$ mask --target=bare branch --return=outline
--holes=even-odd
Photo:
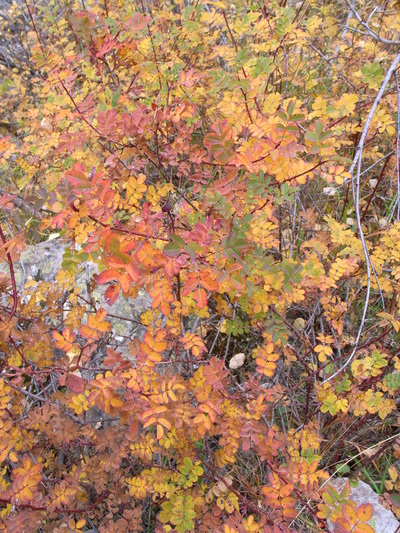
[[[388,40],[380,37],[375,31],[370,28],[369,23],[370,20],[377,8],[374,9],[368,18],[367,22],[365,23],[355,8],[349,0],[346,0],[346,2],[349,7],[354,14],[356,18],[366,31],[367,32],[362,34],[366,35],[370,35],[374,39],[386,45],[393,46],[400,46],[400,40]],[[346,27],[346,29],[360,33],[356,28]]]

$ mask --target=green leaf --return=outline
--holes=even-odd
[[[107,238],[106,245],[106,249],[108,253],[113,254],[114,254],[119,251],[120,247],[120,243],[119,239],[116,235],[112,234]]]
[[[179,236],[175,234],[171,234],[170,237],[172,241],[180,245],[180,246],[184,246],[185,245],[185,241]]]
[[[182,524],[185,528],[186,531],[190,531],[194,529],[194,523],[193,521],[189,519],[185,519]]]
[[[164,253],[169,257],[177,257],[181,252],[181,247],[178,243],[174,242],[172,242],[167,244],[164,248]]]
[[[335,500],[328,492],[324,492],[322,495],[322,499],[331,507],[334,506],[335,502]]]
[[[305,118],[306,117],[302,114],[297,114],[289,116],[289,120],[295,122],[300,122],[304,120]]]
[[[309,132],[305,134],[305,138],[307,141],[319,143],[320,142],[320,138],[318,134],[313,132]]]
[[[117,108],[118,106],[118,101],[120,97],[121,89],[120,87],[114,94],[113,92],[111,104],[113,108]]]
[[[321,141],[323,141],[333,136],[333,132],[331,131],[327,131],[323,133],[320,136]]]
[[[334,500],[335,502],[339,500],[339,494],[335,488],[331,485],[329,485],[326,490]]]
[[[244,280],[239,274],[235,273],[231,275],[231,282],[233,287],[238,290],[242,290],[245,289],[245,282]]]
[[[283,121],[287,122],[288,118],[286,114],[283,110],[279,110],[278,109],[277,114]]]
[[[343,475],[350,472],[351,470],[351,468],[346,464],[340,464],[340,463],[336,466],[335,470],[337,474]]]
[[[189,256],[192,261],[195,261],[196,259],[196,252],[192,243],[184,247],[185,250]]]
[[[293,112],[295,107],[295,100],[294,102],[293,100],[289,102],[287,106],[287,113],[289,116],[292,115]]]
[[[170,516],[170,514],[165,511],[161,511],[158,516],[158,518],[161,522],[165,524],[169,522]]]

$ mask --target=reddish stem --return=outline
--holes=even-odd
[[[16,284],[15,272],[14,270],[13,261],[10,252],[6,251],[7,260],[9,265],[12,288],[13,306],[10,315],[9,320],[10,322],[16,312],[17,308],[17,304],[18,292]],[[2,241],[3,245],[6,245],[7,241],[1,226],[0,224],[0,237]]]

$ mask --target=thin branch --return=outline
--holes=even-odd
[[[364,35],[370,35],[374,39],[386,45],[393,46],[400,46],[400,41],[396,40],[388,40],[380,37],[376,32],[371,29],[369,25],[369,21],[376,10],[373,11],[365,23],[355,8],[350,2],[349,0],[345,0],[347,4],[359,22],[366,31],[366,33],[361,32],[354,28],[350,27],[346,27],[346,29],[360,33]]]
[[[400,95],[398,79],[396,71],[394,72],[394,76],[396,84],[397,100],[397,125],[396,148],[396,159],[397,181],[397,189],[398,193],[397,202],[397,221],[400,221],[400,167],[399,163],[400,149]]]

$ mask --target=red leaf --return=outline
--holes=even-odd
[[[118,285],[114,285],[114,284],[109,286],[105,292],[105,299],[108,305],[113,305],[117,299],[120,292],[120,286]]]
[[[97,284],[104,284],[119,279],[119,273],[118,271],[114,269],[110,269],[102,272],[98,275],[97,280]]]
[[[192,280],[188,280],[183,289],[182,294],[183,296],[187,296],[188,295],[195,290],[198,286],[198,280],[196,279],[190,279]]]
[[[69,374],[67,380],[67,385],[71,390],[71,391],[75,393],[79,393],[83,391],[85,388],[85,384],[84,380],[80,377],[74,374]]]
[[[138,268],[135,264],[132,263],[130,264],[125,265],[125,269],[134,282],[136,282],[139,280],[140,276],[140,272]]]

